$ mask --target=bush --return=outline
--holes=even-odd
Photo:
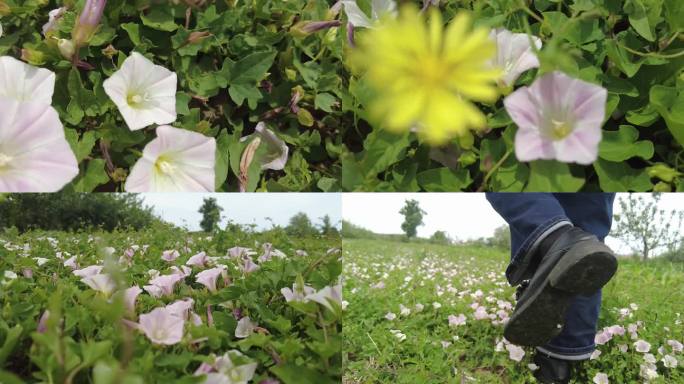
[[[151,208],[144,206],[141,198],[136,195],[126,194],[59,193],[57,194],[16,194],[6,195],[4,200],[0,201],[0,228],[15,227],[22,232],[31,229],[74,231],[96,227],[107,231],[111,231],[117,228],[126,228],[141,229],[156,224],[163,225],[160,219],[154,216]]]

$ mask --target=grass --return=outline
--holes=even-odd
[[[522,383],[535,382],[531,369],[533,350],[527,349],[521,362],[512,361],[506,349],[497,351],[497,343],[501,341],[503,325],[490,319],[476,320],[470,304],[477,303],[485,307],[490,314],[514,304],[514,288],[508,286],[503,273],[508,261],[508,251],[494,248],[405,243],[376,240],[344,240],[344,298],[349,302],[344,319],[344,383]],[[657,366],[658,377],[650,383],[684,383],[684,354],[674,354],[666,340],[684,341],[684,265],[658,261],[646,263],[634,260],[621,260],[617,276],[604,288],[604,302],[598,328],[618,324],[626,326],[642,321],[637,337],[652,344],[650,351],[658,361]],[[600,346],[601,356],[585,363],[575,383],[590,383],[597,372],[607,373],[611,383],[644,382],[640,375],[640,365],[644,363],[644,354],[635,351],[631,337],[626,333]],[[676,356],[679,368],[666,368],[660,360],[664,357],[656,351],[663,345],[663,353]],[[448,315],[466,315],[465,325],[449,327]],[[633,302],[639,308],[620,321],[619,308],[629,308]],[[400,313],[400,304],[412,312],[404,317]],[[396,319],[390,321],[385,316],[390,312],[396,314]],[[630,348],[624,353],[619,350],[620,343]],[[423,304],[424,310],[416,311],[416,304]],[[438,309],[432,304],[436,302],[442,305]],[[504,309],[501,315],[511,314]],[[401,333],[407,337],[400,341]]]

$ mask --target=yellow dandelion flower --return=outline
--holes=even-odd
[[[375,28],[369,30],[358,39],[358,48],[352,52],[351,62],[359,69],[365,70],[365,79],[376,94],[368,106],[370,118],[381,123],[382,127],[395,132],[400,132],[415,128],[419,136],[432,145],[442,144],[454,137],[466,135],[471,130],[483,129],[486,124],[486,116],[469,100],[491,102],[498,98],[496,83],[502,72],[487,63],[495,57],[496,47],[488,36],[489,31],[484,28],[470,29],[471,21],[468,13],[459,13],[445,29],[439,12],[434,10],[429,15],[429,22],[414,6],[403,7],[398,19],[386,18]]]

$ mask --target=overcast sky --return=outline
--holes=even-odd
[[[247,224],[256,224],[260,229],[270,228],[271,224],[266,218],[272,219],[274,223],[283,226],[287,225],[290,218],[299,212],[305,212],[316,225],[320,223],[319,218],[327,214],[331,217],[333,223],[338,224],[341,220],[342,211],[341,204],[341,195],[333,193],[252,193],[243,194],[233,193],[226,194],[168,193],[143,193],[139,195],[143,198],[145,205],[151,206],[156,214],[166,221],[195,230],[200,230],[201,215],[198,211],[205,197],[214,197],[223,209],[222,215],[236,223]],[[227,220],[223,220],[221,224],[225,224]]]
[[[482,193],[378,193],[352,194],[343,194],[343,216],[346,220],[378,233],[391,233],[398,234],[403,233],[400,226],[403,221],[403,217],[399,212],[405,200],[410,199],[418,200],[421,208],[428,213],[424,218],[425,225],[418,228],[418,235],[422,237],[428,237],[436,231],[441,230],[447,232],[452,239],[465,240],[491,236],[496,228],[505,224],[504,220],[492,209]],[[666,209],[674,209],[684,207],[684,194],[662,194],[660,207]],[[629,253],[629,248],[619,240],[609,237],[605,242],[619,253]],[[620,212],[619,205],[616,201],[614,210]]]

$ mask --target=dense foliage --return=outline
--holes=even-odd
[[[518,126],[513,123],[500,97],[495,103],[477,105],[487,116],[487,129],[455,139],[443,146],[428,146],[414,132],[393,133],[374,123],[367,106],[373,98],[361,75],[350,77],[349,87],[356,123],[346,134],[348,150],[343,157],[343,186],[346,190],[383,191],[455,191],[459,190],[532,191],[611,191],[684,190],[683,172],[684,118],[684,79],[681,74],[684,67],[684,3],[679,0],[579,0],[566,1],[548,0],[469,0],[465,1],[438,1],[445,24],[463,10],[470,10],[476,25],[495,28],[502,27],[517,33],[529,33],[542,39],[543,45],[538,55],[540,68],[527,71],[519,79],[515,89],[531,84],[543,74],[558,70],[569,76],[607,88],[608,95],[598,159],[588,166],[549,160],[522,162],[517,159],[514,143]]]
[[[233,375],[220,383],[336,383],[341,379],[341,310],[339,301],[314,301],[284,296],[281,290],[301,281],[316,291],[337,284],[341,269],[339,238],[293,238],[276,229],[260,233],[243,227],[238,231],[211,236],[188,233],[182,230],[156,228],[139,232],[124,231],[69,234],[58,232],[31,232],[21,235],[6,233],[0,236],[0,381],[11,384],[25,382],[83,383],[203,383],[207,372]],[[178,339],[163,345],[155,339],[169,334],[163,324],[145,323],[144,314],[171,304],[190,304]],[[179,274],[180,279],[168,294],[156,298],[150,286],[155,275],[173,276]],[[111,279],[107,285],[94,285],[92,279],[75,277],[74,272],[84,273],[97,264]],[[216,368],[214,355],[222,356],[229,351],[238,351],[244,356],[232,359],[235,367]],[[132,307],[120,297],[119,290],[137,286],[143,287]],[[254,252],[237,248],[227,253],[218,249],[240,237],[242,247],[252,247]],[[206,275],[217,268],[227,274],[207,282]],[[232,368],[256,365],[255,375]],[[150,334],[142,330],[150,326],[163,327]]]
[[[290,1],[262,0],[251,2],[221,1],[139,1],[108,0],[98,33],[80,50],[79,58],[86,64],[76,67],[58,50],[59,39],[71,39],[77,16],[84,4],[85,0],[1,0],[0,19],[4,32],[0,40],[0,56],[9,55],[55,72],[57,76],[53,105],[66,129],[66,134],[80,164],[81,174],[67,188],[87,192],[94,190],[122,190],[124,181],[145,145],[155,137],[154,126],[138,131],[129,130],[116,106],[105,93],[103,84],[134,50],[178,75],[177,126],[217,139],[216,191],[234,191],[238,189],[241,158],[247,144],[239,139],[252,133],[258,121],[262,121],[290,146],[288,163],[282,171],[267,171],[260,177],[260,161],[254,161],[248,190],[291,191],[338,191],[341,171],[338,159],[342,147],[343,127],[340,118],[340,98],[344,89],[339,62],[343,39],[341,33],[298,34],[297,22],[309,20],[323,20],[329,17],[329,5],[324,1]],[[48,12],[59,7],[67,7],[49,38],[42,36],[41,29],[48,21]]]
[[[141,229],[161,222],[152,212],[151,208],[145,206],[140,197],[130,194],[99,194],[77,193],[61,193],[57,194],[11,194],[0,197],[0,228],[15,227],[21,232],[31,229],[37,229],[71,231],[92,228],[99,228],[109,231],[119,228]]]

